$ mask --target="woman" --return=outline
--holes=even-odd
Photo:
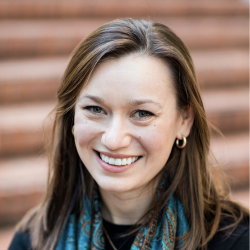
[[[58,103],[55,109],[55,119],[49,152],[50,166],[49,183],[46,196],[42,204],[23,219],[9,249],[16,249],[23,244],[19,249],[68,249],[228,249],[248,249],[248,230],[249,214],[245,209],[230,200],[223,190],[216,185],[211,175],[208,159],[210,140],[209,130],[191,57],[183,42],[167,27],[158,23],[140,20],[120,19],[103,25],[88,36],[74,51],[58,91]]]

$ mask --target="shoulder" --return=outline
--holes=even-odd
[[[208,250],[239,250],[237,249],[245,250],[249,250],[249,221],[242,221],[236,228],[236,229],[232,231],[232,228],[227,230],[220,231],[219,230],[208,244]],[[220,224],[220,228],[230,225],[233,222],[232,219],[225,218]]]
[[[19,230],[15,233],[8,249],[9,250],[32,250],[31,245],[29,231],[23,232]]]

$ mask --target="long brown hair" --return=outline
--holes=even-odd
[[[189,231],[185,238],[184,249],[206,249],[206,244],[214,235],[218,229],[219,223],[223,214],[234,219],[232,227],[236,226],[243,218],[248,216],[247,211],[229,199],[226,193],[217,187],[211,175],[211,164],[207,161],[210,150],[210,132],[191,57],[185,45],[169,28],[156,22],[132,19],[128,18],[115,20],[104,25],[95,30],[85,39],[81,42],[73,52],[72,57],[64,74],[57,93],[58,103],[54,111],[55,115],[53,128],[48,151],[50,171],[47,192],[42,204],[26,216],[21,224],[23,229],[30,229],[31,234],[32,246],[37,249],[54,249],[64,229],[70,214],[80,214],[79,209],[85,194],[92,200],[94,180],[79,158],[71,132],[74,120],[74,107],[81,90],[88,80],[97,64],[113,58],[118,58],[133,53],[160,58],[170,67],[177,100],[177,107],[181,110],[186,110],[192,107],[194,114],[194,122],[188,140],[187,146],[182,149],[173,146],[169,159],[158,176],[167,176],[167,183],[171,183],[162,194],[160,199],[153,204],[149,211],[163,208],[167,204],[169,197],[173,194],[179,198],[183,206],[186,217],[190,227]]]

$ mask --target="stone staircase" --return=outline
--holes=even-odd
[[[209,121],[223,132],[226,137],[214,136],[212,142],[212,150],[224,169],[232,187],[232,198],[249,207],[249,141],[248,137],[249,117],[249,40],[248,36],[249,32],[248,3],[238,0],[212,0],[208,1],[190,0],[183,1],[157,0],[129,0],[125,1],[107,0],[103,1],[93,0],[38,1],[24,0],[0,0],[0,7],[0,249],[6,249],[13,234],[13,225],[32,207],[40,202],[46,187],[47,161],[44,150],[44,127],[50,126],[51,122],[49,118],[45,119],[56,104],[55,94],[71,52],[76,45],[93,30],[104,23],[120,17],[128,17],[150,19],[158,21],[167,25],[182,39],[189,49],[192,55],[200,84],[205,107]]]

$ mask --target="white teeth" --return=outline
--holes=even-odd
[[[102,154],[100,154],[101,159],[105,162],[111,165],[115,165],[119,166],[121,165],[125,166],[123,165],[128,165],[136,161],[139,157],[121,158],[123,159],[117,158],[113,158],[106,156]]]
[[[123,158],[121,162],[121,165],[126,165],[127,163],[127,162],[126,158]]]
[[[121,159],[116,159],[115,161],[115,165],[121,165]]]
[[[109,158],[109,162],[107,163],[114,165],[115,161],[115,159],[113,158]]]
[[[131,158],[127,158],[127,164],[131,164]]]

